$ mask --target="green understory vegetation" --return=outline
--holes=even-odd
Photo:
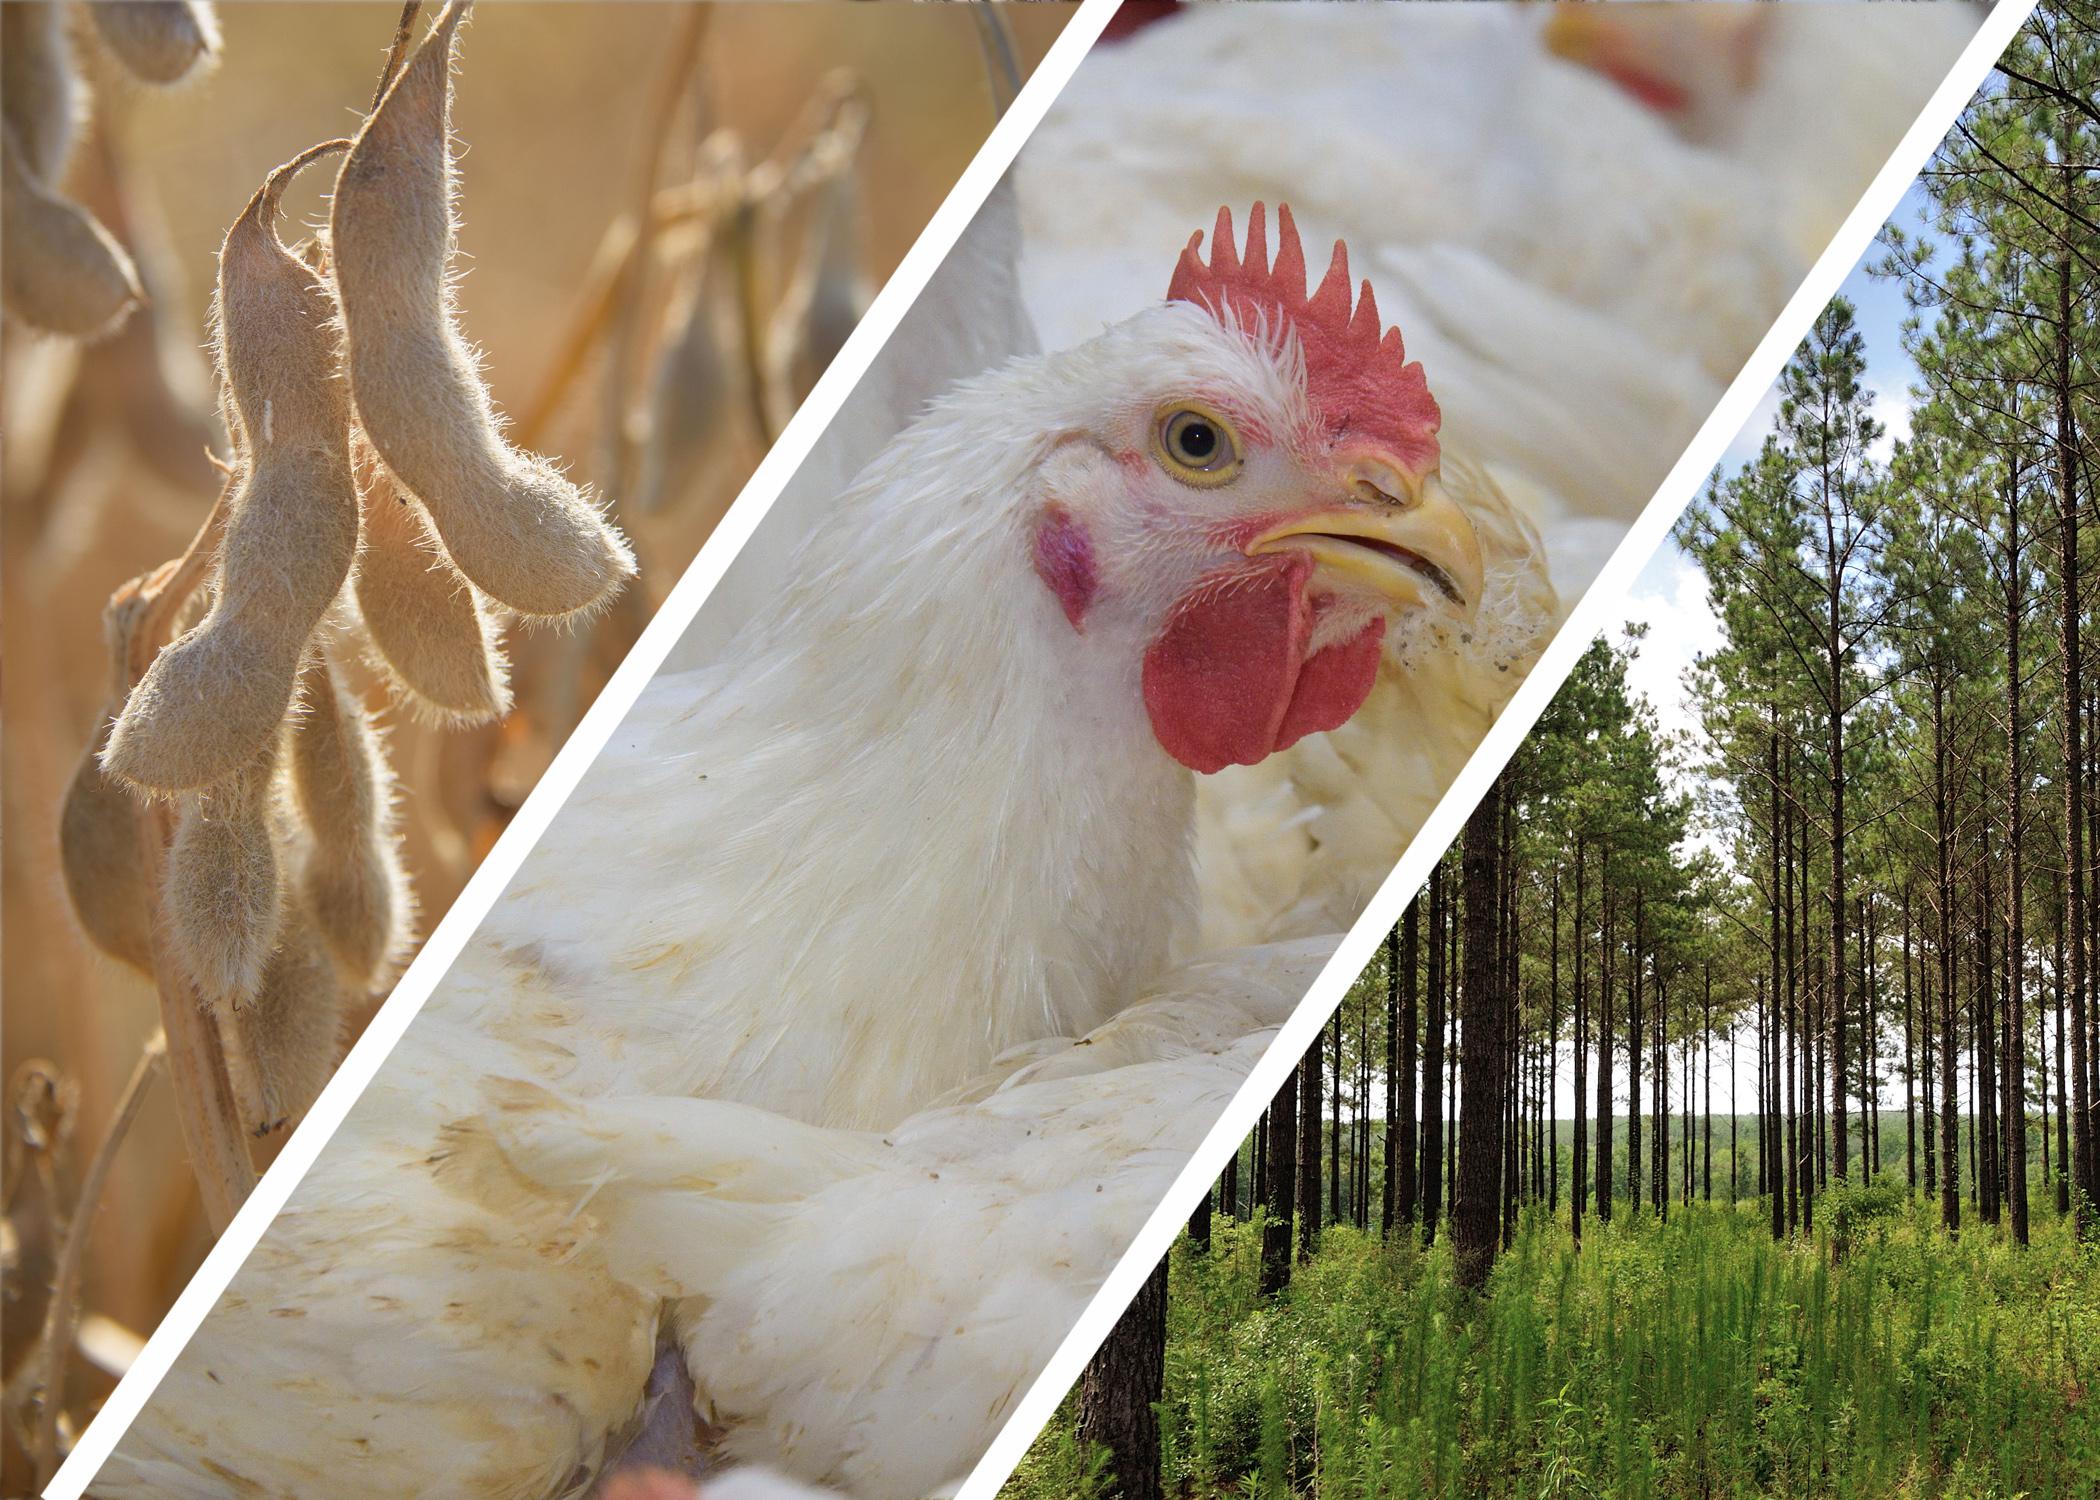
[[[1331,1226],[1280,1297],[1258,1296],[1259,1224],[1218,1221],[1208,1255],[1183,1238],[1172,1255],[1164,1402],[1160,1406],[1165,1493],[1187,1497],[1625,1497],[2082,1497],[2100,1494],[2100,1252],[2077,1246],[2066,1222],[2040,1215],[2028,1250],[1986,1225],[1947,1237],[1932,1205],[1886,1184],[1835,1189],[1822,1201],[1816,1236],[1775,1244],[1757,1204],[1675,1206],[1666,1225],[1648,1213],[1586,1226],[1578,1253],[1562,1220],[1531,1208],[1477,1300],[1454,1288],[1448,1249]],[[1039,1440],[1005,1491],[1005,1500],[1088,1500],[1108,1494],[1100,1455],[1082,1451],[1068,1411]]]

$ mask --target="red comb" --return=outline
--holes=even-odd
[[[1308,393],[1331,441],[1351,437],[1375,441],[1418,473],[1438,464],[1440,412],[1419,363],[1407,363],[1398,328],[1383,328],[1371,286],[1365,280],[1353,305],[1346,244],[1337,240],[1328,271],[1314,293],[1307,295],[1305,258],[1290,208],[1279,204],[1278,247],[1274,265],[1269,264],[1264,205],[1256,201],[1249,214],[1245,256],[1237,250],[1230,208],[1220,207],[1213,232],[1209,263],[1199,256],[1203,233],[1193,235],[1179,258],[1167,295],[1169,300],[1197,303],[1219,317],[1229,312],[1242,328],[1287,328],[1297,335],[1306,365]]]

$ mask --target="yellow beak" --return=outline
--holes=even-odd
[[[1621,83],[1644,77],[1660,89],[1696,90],[1701,76],[1746,90],[1758,81],[1759,41],[1770,19],[1763,6],[1754,4],[1693,5],[1669,3],[1606,6],[1586,3],[1554,4],[1541,38],[1547,51],[1573,64],[1620,77]],[[1688,97],[1669,109],[1692,103]]]
[[[1613,37],[1624,29],[1615,17],[1590,14],[1591,6],[1579,4],[1559,4],[1552,7],[1542,38],[1547,51],[1551,54],[1581,65],[1590,65],[1606,50]]]
[[[1374,591],[1402,608],[1420,607],[1435,600],[1457,605],[1469,618],[1480,601],[1485,570],[1475,527],[1433,472],[1417,481],[1391,479],[1392,471],[1380,468],[1380,483],[1357,478],[1352,485],[1360,498],[1295,517],[1256,538],[1246,549],[1251,556],[1293,548],[1307,553],[1319,568],[1343,580]]]

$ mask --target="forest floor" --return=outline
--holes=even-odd
[[[2100,1495],[2100,1253],[2045,1209],[2024,1252],[1988,1225],[1945,1237],[1931,1208],[1895,1186],[1835,1193],[1818,1201],[1816,1236],[1775,1244],[1756,1205],[1674,1207],[1666,1224],[1649,1213],[1586,1226],[1579,1253],[1564,1222],[1531,1210],[1480,1299],[1457,1292],[1444,1239],[1428,1251],[1335,1225],[1279,1297],[1258,1296],[1259,1227],[1220,1220],[1208,1255],[1183,1236],[1172,1254],[1165,1397],[1159,1408],[1166,1494],[1183,1497],[1615,1497],[2004,1497]],[[1107,1494],[1101,1455],[1081,1451],[1070,1400],[1005,1489],[1002,1500],[1083,1500]]]

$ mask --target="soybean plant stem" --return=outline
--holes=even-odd
[[[980,3],[967,7],[976,25],[985,63],[995,118],[1002,117],[1017,96],[1023,82],[1011,32],[998,4]]]
[[[373,97],[371,109],[376,110],[400,68],[405,55],[414,21],[420,9],[421,0],[405,0],[388,54]]]
[[[616,500],[624,498],[632,466],[633,448],[627,417],[639,325],[657,227],[654,211],[667,147],[694,79],[713,8],[709,4],[689,4],[659,80],[645,127],[633,212],[634,240],[615,286],[616,308],[612,319],[605,367],[606,481]]]
[[[114,1109],[111,1121],[89,1164],[65,1229],[41,1331],[38,1403],[32,1450],[36,1487],[40,1489],[56,1467],[57,1430],[68,1354],[74,1339],[79,1315],[79,1285],[84,1264],[86,1246],[113,1160],[138,1113],[146,1088],[165,1051],[165,1035],[156,1032],[146,1043]]]

